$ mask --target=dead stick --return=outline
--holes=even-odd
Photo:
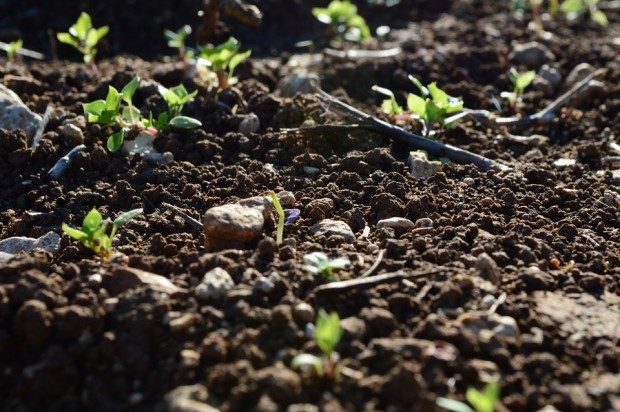
[[[201,231],[202,231],[204,227],[202,223],[195,219],[190,216],[179,208],[173,205],[163,202],[162,201],[162,206],[174,214],[182,218],[188,222],[191,226]]]
[[[372,266],[359,277],[363,278],[371,276],[377,269],[381,263],[382,262],[385,251],[385,249],[380,249],[379,251],[376,259]]]
[[[390,273],[353,279],[344,281],[332,282],[319,286],[312,291],[309,295],[317,295],[332,292],[341,292],[364,287],[371,287],[379,284],[399,281],[405,279],[420,278],[444,272],[448,269],[442,267],[430,271],[405,273],[401,271]]]
[[[436,157],[445,157],[457,163],[473,164],[485,170],[493,168],[503,169],[507,169],[507,167],[485,157],[456,147],[451,145],[441,143],[410,132],[400,127],[388,123],[361,111],[341,101],[325,92],[321,90],[318,93],[318,97],[325,102],[334,105],[337,109],[354,117],[359,121],[361,127],[368,127],[377,132],[401,141],[413,147],[424,150]]]

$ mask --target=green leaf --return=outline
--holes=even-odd
[[[324,354],[329,357],[340,340],[343,332],[340,326],[340,320],[337,313],[328,314],[322,309],[317,316],[315,328],[315,341]]]
[[[106,252],[103,256],[108,255],[108,254],[112,247],[112,242],[111,238],[107,235],[104,234],[100,236],[97,239],[101,248],[102,249]]]
[[[167,113],[165,112],[164,112],[159,115],[157,119],[154,123],[153,126],[159,131],[165,130],[168,125],[169,121],[169,117]]]
[[[426,118],[426,100],[423,98],[414,94],[409,94],[407,98],[407,107],[409,111],[417,115],[421,118]]]
[[[143,213],[143,209],[139,208],[140,209],[135,209],[128,211],[124,213],[116,219],[114,220],[113,224],[118,227],[121,227],[129,221],[139,215]]]
[[[606,15],[603,11],[597,10],[591,13],[591,19],[595,22],[601,26],[606,27],[607,27],[609,23]]]
[[[106,110],[116,113],[118,112],[121,100],[121,94],[113,86],[109,86],[108,93],[106,99]]]
[[[71,27],[70,32],[75,36],[81,40],[85,40],[89,31],[92,27],[92,23],[90,15],[84,12],[82,12],[74,25]]]
[[[425,87],[418,79],[411,75],[407,76],[411,82],[419,89],[422,95],[422,97],[428,97],[430,94],[428,88]]]
[[[176,116],[170,120],[169,125],[176,128],[185,129],[193,129],[202,126],[202,123],[196,119],[190,117],[184,116]]]
[[[332,19],[330,15],[329,10],[326,8],[322,8],[316,7],[312,9],[312,14],[322,23],[326,24],[330,24],[332,23]]]
[[[357,28],[360,31],[359,36],[360,40],[364,40],[372,37],[370,29],[367,24],[364,18],[358,15],[355,15],[349,19],[348,23],[347,23],[349,27]]]
[[[109,136],[109,137],[107,141],[107,147],[110,152],[115,152],[120,149],[122,145],[124,140],[125,131],[123,128],[122,130]]]
[[[561,4],[560,8],[563,12],[568,13],[579,14],[585,11],[585,5],[582,0],[566,0]]]
[[[63,223],[62,225],[62,229],[64,233],[65,233],[71,237],[79,241],[81,241],[87,237],[88,237],[88,234],[80,230],[71,227]]]
[[[125,106],[122,111],[122,116],[123,120],[131,124],[136,124],[141,123],[142,118],[140,110],[138,109],[134,106]]]
[[[443,108],[447,107],[449,103],[449,98],[448,94],[444,92],[444,91],[437,87],[436,82],[432,82],[428,87],[428,89],[433,100],[438,107]]]
[[[499,383],[495,382],[486,385],[482,392],[479,391],[474,388],[469,388],[466,393],[466,398],[470,404],[474,407],[477,412],[493,412],[495,408],[495,405],[499,399],[500,391]]]
[[[231,57],[228,63],[228,68],[229,76],[233,76],[234,71],[238,65],[247,59],[251,54],[251,50],[247,50],[246,52],[236,54]]]
[[[92,234],[100,227],[102,220],[102,216],[97,210],[93,208],[85,217],[83,221],[82,227],[82,231],[88,234]]]
[[[106,101],[104,100],[97,100],[92,102],[84,104],[83,105],[83,109],[85,114],[96,116],[100,116],[102,112],[106,109]]]
[[[96,29],[96,34],[97,42],[107,35],[109,31],[109,26],[106,25]]]
[[[530,85],[535,78],[536,76],[536,72],[534,71],[528,71],[518,75],[516,78],[515,85],[516,88],[522,91],[523,90]]]
[[[127,104],[131,104],[132,98],[140,83],[140,78],[139,76],[135,76],[130,82],[125,85],[121,91],[122,100],[126,102]]]
[[[74,48],[78,48],[79,44],[77,40],[69,33],[57,33],[57,39],[61,42],[73,46]]]
[[[462,402],[446,398],[438,398],[436,402],[437,406],[453,412],[476,412],[466,404]]]

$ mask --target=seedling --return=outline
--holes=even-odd
[[[57,39],[61,42],[72,46],[83,54],[84,63],[95,65],[95,57],[97,53],[97,45],[102,38],[108,34],[109,26],[103,26],[99,28],[94,28],[89,14],[82,12],[75,24],[70,27],[68,32],[60,33],[57,34]]]
[[[186,56],[185,46],[185,42],[192,31],[190,25],[185,25],[175,32],[169,29],[164,30],[164,35],[167,40],[167,43],[169,47],[177,49],[180,58],[184,60]]]
[[[416,86],[420,90],[421,96],[412,93],[408,94],[407,101],[407,111],[422,123],[423,128],[423,132],[426,137],[430,137],[432,128],[437,123],[441,129],[449,126],[448,115],[461,111],[464,107],[462,99],[450,96],[438,87],[435,82],[431,83],[427,87],[423,86],[419,80],[412,76],[408,77]],[[382,87],[374,86],[374,90],[388,97],[389,98],[382,102],[382,110],[387,114],[394,116],[398,116],[403,114],[403,109],[396,101],[393,92]]]
[[[270,192],[271,200],[276,210],[278,216],[278,220],[276,234],[276,244],[281,245],[283,238],[283,234],[285,222],[285,214],[283,209],[276,194],[272,191]]]
[[[364,18],[358,15],[358,11],[357,6],[353,4],[348,0],[332,0],[326,8],[313,8],[312,13],[320,22],[330,25],[331,30],[335,39],[345,39],[349,41],[358,42],[371,38],[371,32]]]
[[[329,258],[324,252],[311,252],[303,257],[304,263],[305,261],[304,269],[314,274],[319,274],[326,278],[329,281],[334,281],[338,280],[334,272],[337,270],[343,269],[350,265],[350,261],[347,257]]]
[[[494,412],[496,404],[499,402],[500,396],[500,388],[499,383],[494,382],[487,384],[481,392],[474,388],[469,388],[466,393],[466,399],[473,407],[473,409],[468,405],[462,402],[446,398],[438,398],[436,402],[438,406],[450,411],[457,412]]]
[[[517,110],[518,106],[521,102],[524,91],[532,82],[536,76],[536,71],[528,71],[523,73],[519,73],[512,67],[509,72],[509,78],[513,84],[514,88],[512,92],[502,92],[500,97],[506,98],[510,104],[513,109]]]
[[[110,258],[112,250],[112,241],[118,229],[135,217],[143,212],[143,209],[135,209],[124,213],[112,222],[108,219],[103,220],[102,216],[96,209],[92,209],[84,218],[81,229],[75,229],[63,223],[62,230],[71,237],[79,241],[86,247],[91,250],[103,259],[106,260]],[[113,225],[108,235],[108,226]]]
[[[178,86],[169,90],[162,88],[161,92],[169,107],[169,111],[160,114],[155,121],[151,115],[148,119],[143,118],[140,111],[132,104],[132,98],[140,83],[140,78],[136,75],[120,92],[112,86],[109,86],[108,93],[105,100],[98,100],[83,105],[84,112],[89,123],[97,123],[120,129],[108,137],[107,146],[110,151],[114,152],[120,149],[128,133],[144,131],[154,136],[170,127],[190,129],[202,126],[198,120],[188,117],[179,115],[185,103],[195,96],[195,92],[189,95],[183,86]]]
[[[322,352],[321,357],[305,353],[298,355],[292,360],[291,367],[294,369],[300,369],[306,374],[315,374],[320,377],[326,377],[332,380],[337,378],[341,369],[338,364],[339,356],[335,349],[341,339],[343,332],[338,314],[334,312],[327,314],[324,310],[320,310],[315,322],[314,337],[315,342]]]
[[[607,27],[609,23],[606,14],[597,7],[601,0],[564,0],[560,6],[560,10],[564,12],[569,20],[574,20],[587,13],[589,13],[591,20],[604,27]]]
[[[230,88],[230,80],[233,76],[235,68],[244,61],[251,55],[251,51],[240,52],[241,47],[238,41],[231,36],[226,42],[214,47],[199,47],[197,64],[208,67],[216,73],[218,80],[218,87],[223,90]]]
[[[18,39],[18,40],[8,43],[0,45],[0,48],[6,52],[8,61],[14,61],[17,57],[18,53],[19,53],[23,46],[23,41],[22,39]]]

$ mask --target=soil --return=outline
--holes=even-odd
[[[511,165],[510,171],[482,171],[471,165],[443,164],[442,171],[425,180],[412,177],[405,163],[411,148],[377,134],[361,131],[303,135],[282,133],[280,129],[336,119],[310,94],[284,99],[275,93],[279,79],[289,73],[296,40],[321,39],[323,29],[308,16],[313,2],[274,0],[260,2],[266,23],[257,31],[225,18],[219,36],[233,33],[256,52],[238,71],[238,89],[245,102],[234,115],[215,102],[200,81],[184,76],[185,68],[165,47],[161,31],[188,23],[197,24],[198,1],[0,2],[0,41],[21,32],[26,47],[50,53],[47,30],[65,30],[75,17],[66,10],[91,10],[96,25],[111,24],[112,31],[100,54],[99,76],[83,64],[66,61],[8,63],[0,58],[0,78],[33,110],[42,114],[49,103],[55,108],[38,149],[30,149],[25,133],[0,131],[0,238],[58,233],[63,222],[76,226],[93,206],[109,217],[142,206],[145,214],[126,225],[115,239],[115,250],[124,256],[104,263],[63,234],[59,253],[32,252],[0,265],[0,411],[166,410],[166,393],[191,384],[197,401],[225,411],[326,410],[432,410],[439,395],[463,400],[466,389],[499,379],[502,407],[510,411],[609,411],[620,410],[620,194],[610,170],[600,159],[610,154],[606,145],[620,135],[620,30],[618,13],[610,12],[607,30],[586,22],[574,26],[559,18],[547,23],[553,38],[543,41],[557,57],[553,64],[564,77],[580,62],[603,69],[604,92],[564,108],[553,123],[512,133],[546,135],[547,143],[531,147],[502,138],[503,133],[467,121],[446,132],[440,140]],[[393,35],[376,49],[402,45],[403,53],[391,58],[346,60],[323,55],[321,65],[313,68],[325,90],[381,118],[378,96],[369,90],[375,83],[397,91],[399,99],[413,89],[406,74],[442,85],[449,94],[463,96],[467,108],[494,110],[490,97],[508,89],[508,56],[514,44],[538,39],[527,27],[528,17],[511,12],[507,1],[403,1],[395,7],[362,6],[372,26],[391,25]],[[104,96],[109,84],[120,88],[137,73],[144,79],[134,102],[146,112],[163,108],[153,80],[170,87],[182,82],[199,95],[184,111],[204,123],[199,130],[166,133],[156,139],[156,148],[173,153],[175,161],[163,167],[105,150],[106,128],[86,124],[83,141],[60,136],[61,122],[82,114],[81,104]],[[275,245],[275,223],[268,220],[263,235],[240,250],[205,251],[203,234],[161,206],[166,201],[198,219],[209,208],[271,191],[292,191],[301,219],[286,228],[284,246]],[[345,332],[337,349],[344,365],[360,373],[334,381],[307,379],[288,367],[299,352],[319,353],[296,306],[301,303],[340,314]],[[325,280],[302,269],[302,256],[312,250],[350,258],[352,265],[337,274],[343,280],[356,278],[373,265],[380,250],[386,250],[375,274],[399,271],[411,275],[443,267],[437,274],[326,295],[310,293]],[[236,286],[220,299],[197,300],[193,291],[206,272],[217,267],[227,270]],[[168,294],[148,284],[113,293],[125,266],[168,278],[180,291]],[[342,236],[313,237],[308,228],[326,217],[347,222],[358,239],[348,244]],[[49,180],[45,172],[79,142],[87,147],[58,181]],[[554,98],[533,88],[525,94],[522,112],[534,114]],[[376,227],[379,219],[406,217],[419,226],[411,232]],[[261,129],[247,138],[238,133],[239,123],[248,112],[259,116]],[[275,273],[272,289],[255,288],[258,278]],[[566,157],[578,160],[573,166],[559,167],[553,161]],[[318,175],[308,176],[303,166],[318,167]],[[60,57],[76,58],[68,49],[59,48]],[[224,93],[223,103],[237,99]]]

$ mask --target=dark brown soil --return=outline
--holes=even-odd
[[[564,77],[580,62],[604,69],[605,92],[563,109],[554,123],[514,134],[541,134],[550,140],[537,148],[519,145],[473,123],[463,123],[448,131],[441,140],[511,165],[511,172],[483,171],[469,165],[445,164],[441,172],[426,180],[412,178],[405,163],[410,148],[368,131],[302,136],[281,133],[278,129],[326,119],[314,95],[283,99],[274,94],[296,40],[321,38],[321,28],[308,16],[313,2],[271,0],[260,3],[267,20],[258,32],[231,22],[219,35],[231,32],[256,49],[256,57],[238,69],[241,94],[248,105],[232,115],[212,100],[194,79],[183,79],[184,66],[172,57],[153,57],[167,52],[161,31],[194,22],[198,1],[65,1],[0,1],[0,34],[8,38],[17,29],[31,48],[48,52],[47,29],[66,29],[80,9],[92,11],[96,25],[113,26],[96,75],[88,67],[66,61],[9,63],[0,58],[0,77],[33,110],[42,114],[49,103],[56,107],[38,148],[31,150],[24,133],[0,130],[0,238],[60,232],[62,222],[77,225],[93,206],[109,216],[140,206],[146,212],[121,230],[114,243],[124,259],[104,264],[63,234],[61,250],[54,256],[39,252],[21,256],[0,267],[0,411],[165,410],[164,395],[179,386],[201,384],[209,391],[205,402],[224,411],[308,410],[298,404],[312,404],[325,411],[351,410],[432,411],[438,395],[461,399],[467,388],[499,378],[503,405],[508,411],[536,411],[548,405],[560,411],[620,411],[620,193],[601,157],[609,155],[606,145],[620,135],[620,52],[618,14],[611,13],[607,31],[587,23],[572,27],[560,18],[548,26],[554,37],[545,43],[557,58],[553,63]],[[325,89],[378,116],[379,98],[369,90],[374,83],[399,91],[399,98],[412,89],[406,74],[443,85],[449,94],[463,96],[466,107],[494,110],[490,97],[508,89],[511,45],[537,39],[502,1],[403,1],[395,8],[362,6],[373,27],[384,24],[394,27],[405,51],[395,58],[349,61],[326,56],[317,72]],[[172,152],[176,161],[159,167],[138,158],[109,153],[105,148],[106,129],[88,124],[84,134],[85,149],[60,181],[50,181],[45,172],[77,142],[59,136],[61,121],[82,114],[81,104],[103,96],[109,84],[121,88],[135,73],[170,87],[183,81],[188,89],[201,91],[185,112],[203,122],[200,130],[164,134],[154,143],[159,150]],[[198,218],[209,208],[271,191],[293,191],[302,218],[285,230],[285,246],[276,247],[274,222],[268,222],[263,236],[245,248],[206,252],[202,233],[161,207],[166,201]],[[360,380],[345,376],[338,382],[306,381],[288,367],[292,358],[303,351],[319,353],[293,308],[305,300],[317,310],[338,311],[346,329],[338,349],[344,365],[361,372]],[[303,254],[319,250],[352,260],[340,279],[355,279],[373,264],[380,248],[386,253],[375,274],[398,271],[417,273],[442,265],[447,269],[436,275],[334,295],[312,296],[311,289],[326,282],[301,270]],[[114,276],[124,265],[164,276],[188,293],[169,295],[143,285],[113,296]],[[206,272],[217,266],[228,271],[236,285],[222,300],[196,300],[192,291]],[[484,323],[487,309],[505,292],[496,314],[516,320],[519,335],[482,333],[468,319]],[[340,236],[314,238],[307,228],[325,217],[347,221],[359,239],[347,244]],[[376,227],[378,220],[401,216],[431,227],[402,233]],[[136,94],[135,104],[146,111],[163,107],[156,89],[145,81]],[[525,95],[523,112],[534,113],[554,98],[533,88]],[[243,114],[257,113],[262,129],[245,140],[237,131]],[[277,281],[269,293],[254,287],[257,278],[276,272]],[[498,264],[496,275],[483,270],[476,257],[485,252]],[[577,159],[576,165],[560,168],[552,162],[567,157]],[[319,167],[319,175],[308,177],[303,166]],[[69,50],[59,49],[62,57],[75,57]]]

